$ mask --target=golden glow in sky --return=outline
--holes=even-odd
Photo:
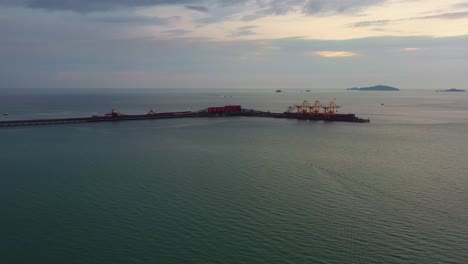
[[[319,56],[329,58],[339,58],[356,56],[356,53],[344,51],[316,51],[318,52],[313,52],[313,54]]]

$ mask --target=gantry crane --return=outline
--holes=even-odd
[[[331,101],[328,106],[322,106],[320,107],[324,109],[324,114],[328,116],[333,116],[338,110],[338,109],[342,107],[338,105],[333,101]]]
[[[299,105],[295,105],[296,110],[297,108],[297,113],[299,114],[306,115],[311,113],[311,107],[310,103],[306,100],[301,104]]]
[[[318,115],[320,112],[321,105],[319,101],[317,101],[319,100],[315,101],[313,105],[311,107],[311,113],[316,114],[314,115]]]
[[[333,101],[332,101],[327,105],[323,105],[317,100],[312,105],[307,101],[303,101],[303,103],[298,105],[292,106],[287,109],[287,113],[292,113],[300,115],[318,115],[322,114],[320,109],[324,109],[323,114],[326,116],[333,116],[338,110],[338,109],[342,107],[338,105]]]

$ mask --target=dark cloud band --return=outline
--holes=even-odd
[[[82,12],[103,11],[124,8],[148,6],[167,5],[175,5],[179,4],[183,5],[188,4],[188,5],[201,2],[197,0],[4,0],[0,1],[0,5],[7,6],[21,6],[31,8],[36,8],[48,10],[66,10],[78,12]]]
[[[201,12],[208,12],[211,6],[221,7],[249,2],[256,4],[261,10],[256,16],[269,15],[279,15],[287,13],[291,11],[299,11],[307,14],[352,12],[369,6],[379,4],[387,0],[348,0],[344,1],[340,0],[0,0],[0,6],[18,6],[48,10],[66,10],[84,13],[96,11],[105,11],[123,8],[168,5],[181,5],[188,9],[195,10]]]
[[[209,12],[209,8],[208,8],[204,6],[198,6],[190,5],[186,5],[185,8],[188,8],[186,9],[202,12]]]

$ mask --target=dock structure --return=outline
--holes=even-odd
[[[0,121],[0,127],[9,127],[28,126],[45,125],[68,124],[86,123],[109,122],[140,120],[164,119],[185,118],[223,117],[231,117],[235,116],[252,117],[277,118],[308,120],[318,121],[339,122],[369,123],[369,119],[364,119],[357,117],[353,114],[342,114],[327,112],[322,113],[315,111],[305,111],[299,106],[300,111],[287,111],[283,113],[277,113],[248,109],[244,109],[239,105],[220,107],[211,107],[199,111],[171,112],[166,112],[158,113],[151,109],[147,114],[137,115],[126,115],[121,113],[114,109],[109,113],[102,116],[98,116],[74,118],[44,119],[24,120]]]

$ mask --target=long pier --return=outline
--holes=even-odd
[[[109,122],[140,120],[164,119],[185,118],[221,117],[243,116],[248,117],[282,118],[306,120],[323,121],[347,122],[364,123],[368,123],[369,120],[356,117],[354,114],[341,114],[327,115],[322,113],[318,114],[307,114],[307,115],[295,113],[275,113],[245,109],[241,109],[240,111],[216,112],[208,111],[209,108],[207,109],[195,112],[188,111],[184,112],[174,112],[150,113],[142,115],[124,115],[117,112],[103,116],[98,116],[75,118],[46,119],[24,120],[0,121],[0,127],[8,127],[29,126],[46,125],[69,124],[86,123]]]

